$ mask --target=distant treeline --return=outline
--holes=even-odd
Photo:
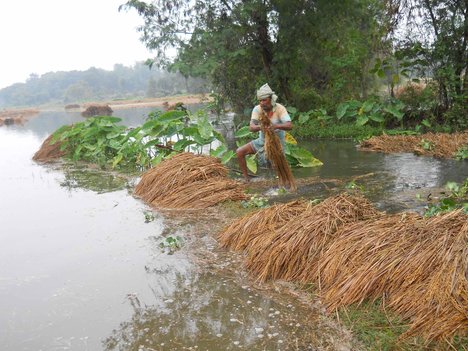
[[[132,68],[117,63],[111,71],[92,67],[85,71],[51,72],[41,75],[31,74],[25,83],[17,83],[0,90],[0,107],[29,106],[34,106],[46,104],[65,104],[104,99],[120,99],[150,97],[159,97],[187,93],[203,93],[208,91],[208,84],[206,80],[199,78],[186,78],[180,74],[172,73],[154,68],[150,69],[142,62],[138,62]]]

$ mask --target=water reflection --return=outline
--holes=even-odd
[[[301,306],[293,298],[287,303],[276,302],[263,296],[248,286],[240,286],[229,279],[206,272],[189,276],[177,275],[174,294],[165,296],[163,306],[145,306],[135,297],[129,297],[129,303],[134,311],[132,318],[122,323],[103,343],[106,350],[229,350],[236,349],[259,350],[298,350],[334,349],[337,345],[332,341],[337,332],[327,328],[319,319],[319,311],[304,313],[307,307]]]
[[[70,191],[74,189],[83,189],[93,191],[98,194],[125,189],[126,188],[131,188],[130,180],[122,176],[98,170],[78,168],[74,166],[63,167],[64,179],[60,181],[60,185]]]

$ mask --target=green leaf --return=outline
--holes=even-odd
[[[112,168],[114,168],[120,163],[123,158],[123,154],[120,153],[116,155],[113,160],[112,164]]]
[[[205,115],[202,115],[197,118],[197,122],[198,130],[202,138],[207,139],[211,137],[213,128],[210,123],[208,119],[208,116],[204,114]]]
[[[385,121],[384,117],[382,115],[375,113],[373,114],[372,114],[368,116],[370,120],[381,123]]]
[[[339,120],[345,115],[347,110],[349,106],[349,105],[345,103],[340,103],[337,108],[336,115],[337,119]]]
[[[222,157],[221,156],[221,161],[223,164],[227,164],[235,155],[235,152],[231,150],[227,151],[229,152],[224,153]]]
[[[169,111],[162,114],[155,119],[161,123],[166,123],[166,124],[173,121],[180,120],[184,117],[186,116],[186,112],[182,111],[174,110],[173,111]]]
[[[178,141],[172,146],[173,149],[177,151],[181,151],[185,149],[188,146],[195,144],[196,142],[192,140],[184,139],[182,139]]]
[[[363,111],[367,113],[367,112],[371,111],[375,104],[374,102],[370,101],[365,101],[362,106],[363,107],[361,107]]]
[[[250,155],[246,156],[246,161],[248,170],[249,170],[254,174],[258,173],[257,172],[257,163],[255,155]]]
[[[427,120],[425,119],[421,121],[421,125],[422,124],[427,127],[430,128],[431,126],[430,122]]]
[[[358,126],[362,126],[366,124],[369,120],[368,116],[362,115],[360,116],[356,119],[356,123]]]
[[[389,113],[398,119],[398,121],[401,121],[404,115],[405,114],[394,107],[388,106],[390,107],[385,107],[384,110],[385,111]]]
[[[286,108],[288,112],[288,113],[293,114],[297,113],[298,112],[297,108],[291,106]]]
[[[214,157],[221,158],[222,155],[228,151],[226,145],[222,144],[217,148],[213,150],[211,150],[210,155]]]
[[[307,122],[309,120],[310,116],[308,113],[301,113],[298,120],[299,124],[303,124]]]
[[[213,129],[213,131],[212,129],[213,134],[217,140],[219,140],[222,144],[226,143],[224,136],[219,132]]]
[[[250,132],[249,127],[250,126],[244,126],[235,132],[235,136],[236,138],[240,138],[250,136],[252,135],[252,132]]]

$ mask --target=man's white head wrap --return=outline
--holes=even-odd
[[[271,101],[273,107],[274,106],[276,105],[277,95],[272,90],[267,83],[262,86],[261,86],[257,92],[257,99],[259,100],[271,97]]]

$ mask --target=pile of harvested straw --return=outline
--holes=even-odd
[[[429,219],[412,214],[396,215],[356,223],[339,231],[334,242],[330,245],[322,257],[319,268],[322,294],[329,310],[353,303],[359,303],[367,299],[386,298],[386,305],[411,322],[410,328],[402,337],[421,335],[430,340],[445,339],[457,333],[468,333],[468,227],[467,216],[460,210]]]
[[[309,207],[299,215],[278,229],[267,238],[261,237],[254,238],[247,249],[247,268],[262,281],[270,279],[300,280],[304,281],[313,280],[317,273],[318,261],[329,242],[334,239],[334,234],[340,226],[380,215],[365,198],[346,194],[341,194],[327,199],[318,205]]]
[[[94,105],[94,104],[86,107],[86,109],[80,114],[84,117],[105,116],[111,116],[113,112],[112,108],[108,105],[107,104],[101,105]]]
[[[161,208],[188,209],[197,209],[206,208],[227,200],[242,200],[246,198],[242,184],[227,177],[228,171],[217,158],[189,153],[181,153],[170,158],[144,173],[135,189],[135,195],[141,198],[150,205]]]
[[[408,136],[402,135],[387,135],[375,136],[360,143],[361,149],[366,150],[378,151],[387,153],[402,152],[413,152],[420,155],[428,155],[443,158],[452,158],[458,150],[464,147],[468,147],[468,131],[450,134],[438,133],[428,133],[416,136],[412,135]]]
[[[50,144],[53,137],[53,134],[48,137],[45,140],[42,144],[39,150],[33,155],[33,160],[46,163],[55,161],[65,155],[66,152],[61,150],[62,143],[58,139],[54,144]]]
[[[235,221],[221,232],[218,237],[221,247],[228,248],[235,250],[243,250],[249,247],[254,239],[266,240],[271,234],[276,232],[281,227],[298,216],[307,209],[311,205],[303,201],[295,201],[283,204],[276,204],[271,207],[263,209],[250,213]]]
[[[266,116],[265,112],[260,115],[260,121],[262,126],[262,130],[264,134],[265,142],[264,144],[265,156],[272,164],[278,176],[280,186],[288,187],[292,191],[296,191],[297,187],[291,169],[283,151],[281,143],[279,138],[274,131],[270,128],[272,124],[270,119]]]

